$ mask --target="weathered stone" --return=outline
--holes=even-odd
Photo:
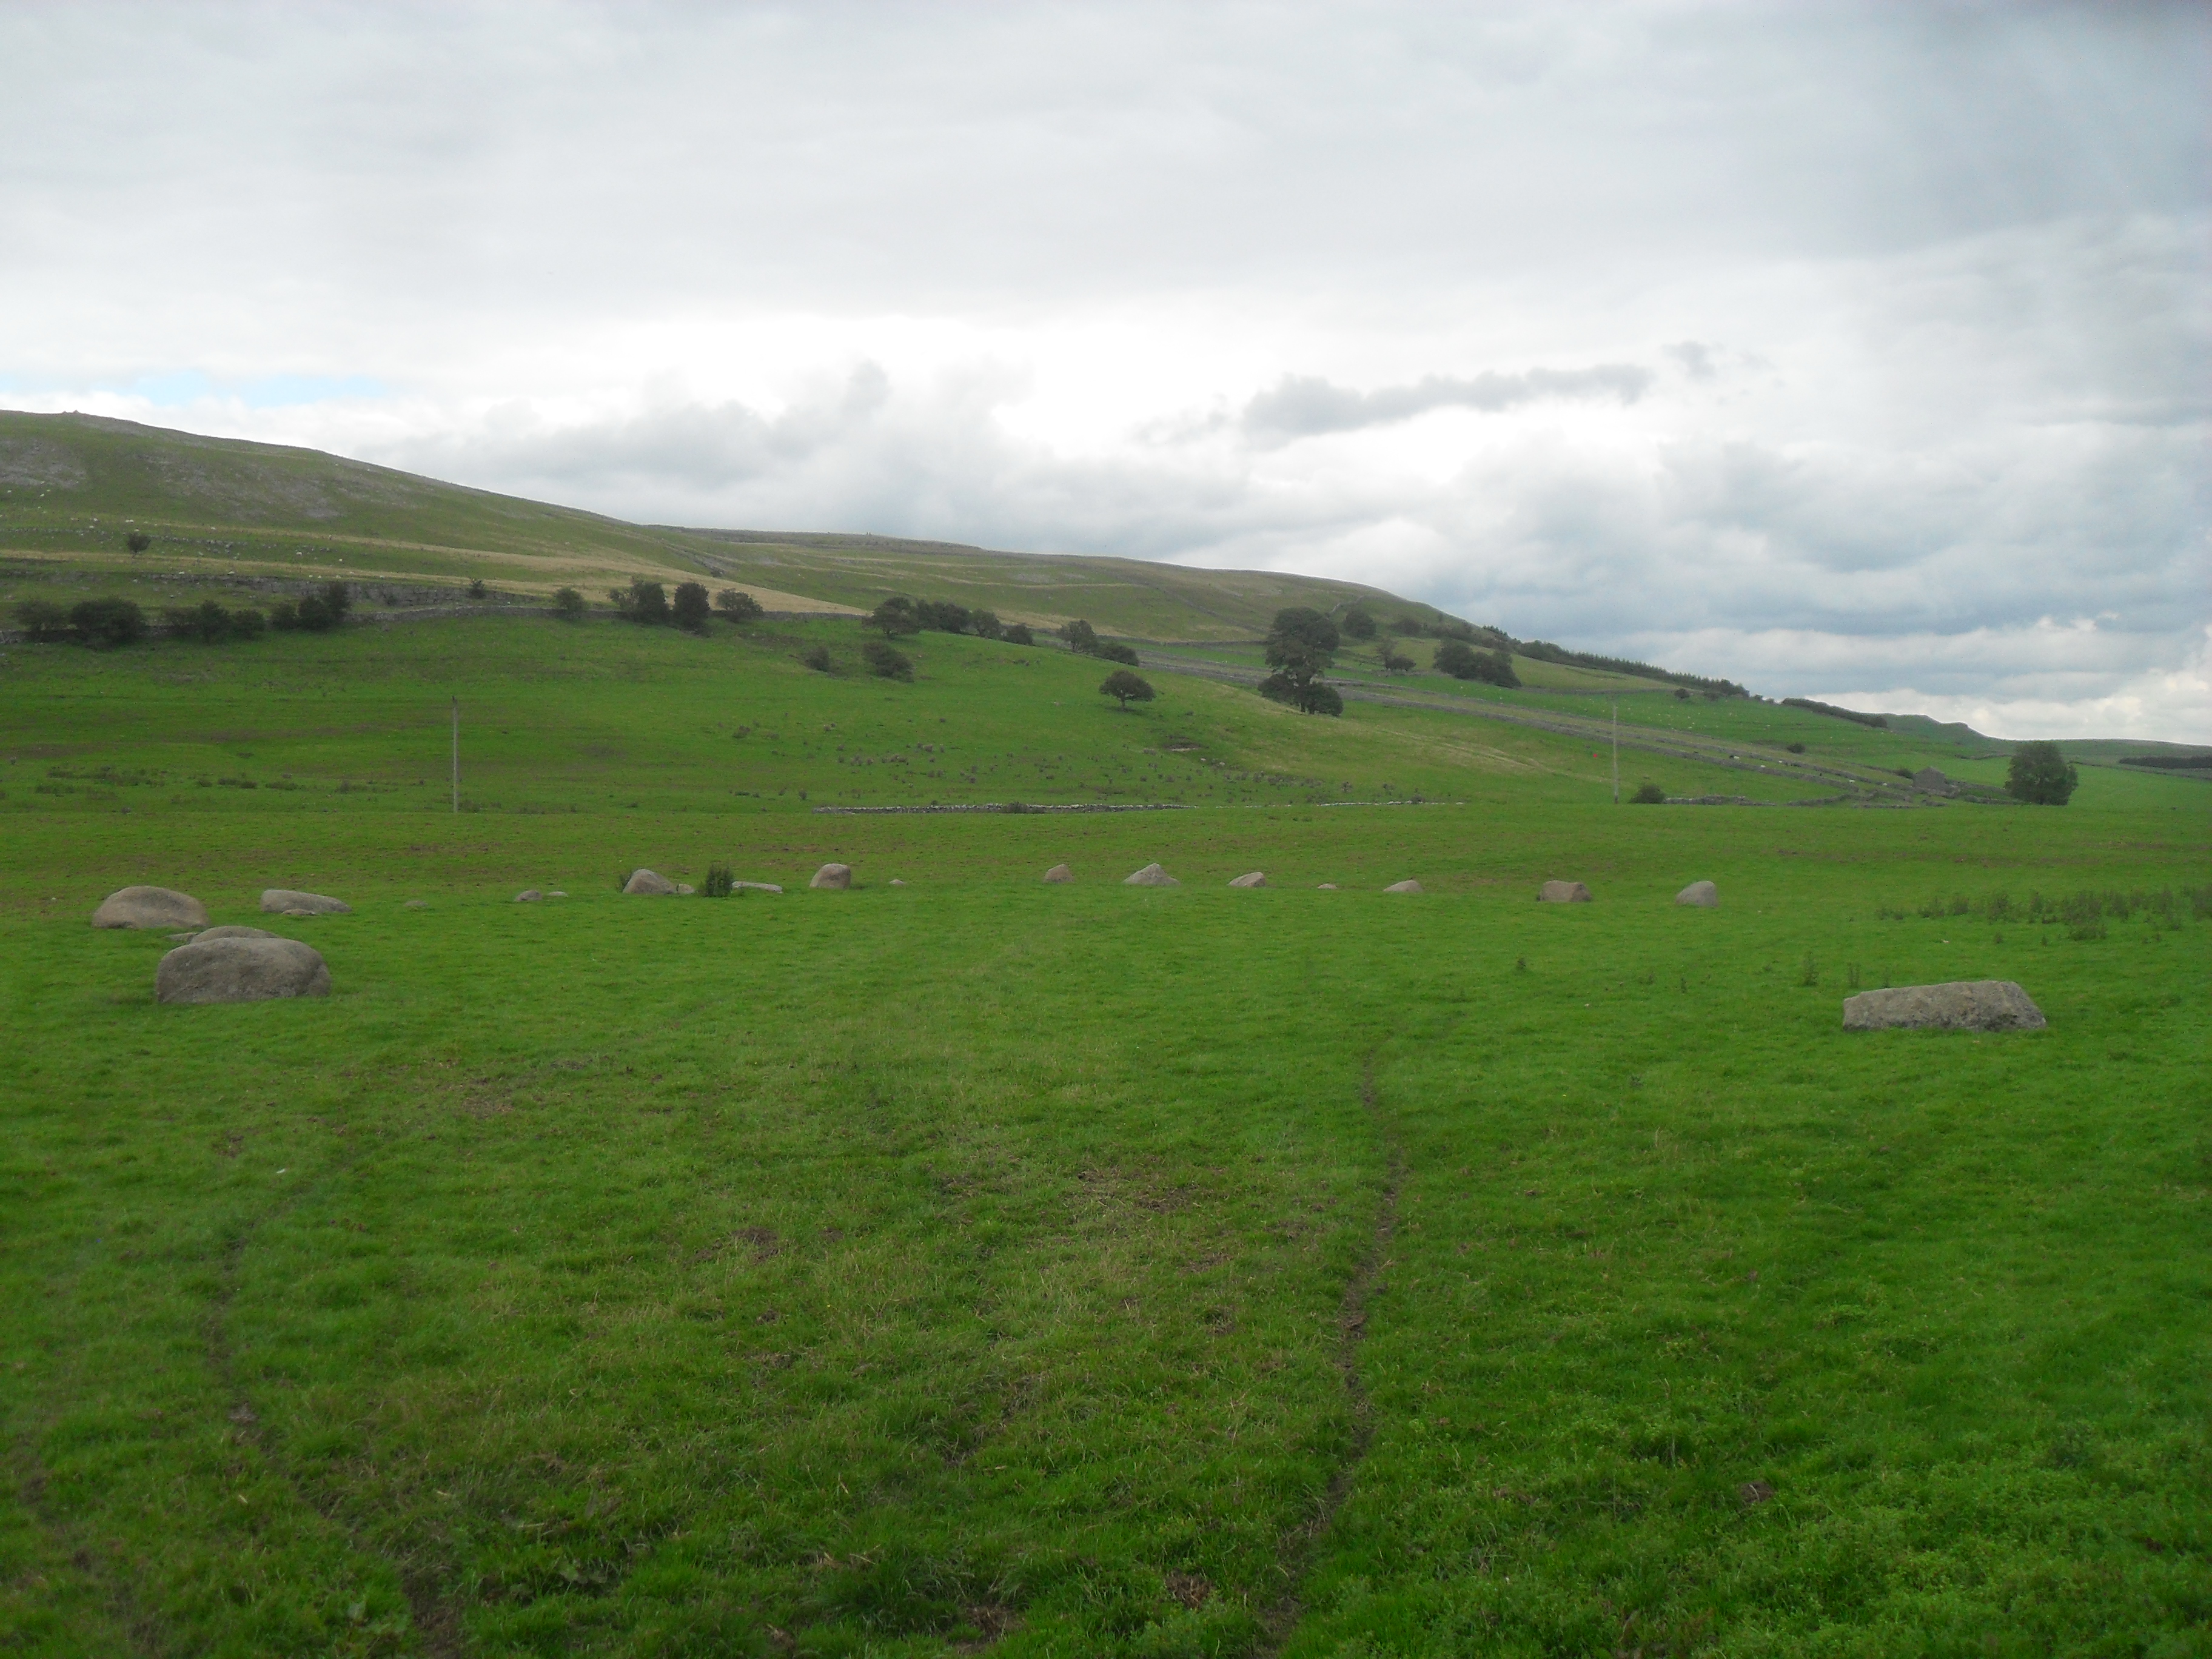
[[[1929,767],[1921,769],[1914,773],[1912,781],[1916,788],[1932,793],[1948,793],[1954,787],[1952,781],[1938,769]]]
[[[1331,891],[1339,890],[1337,884],[1324,883],[1318,885],[1317,890],[1323,890]]]
[[[1950,982],[1866,991],[1846,1000],[1843,1006],[1844,1027],[1848,1030],[1893,1029],[1948,1029],[1991,1031],[2044,1029],[2047,1023],[2039,1010],[2017,982],[1996,981]]]
[[[1590,892],[1583,883],[1551,880],[1544,884],[1539,896],[1540,902],[1592,902]]]
[[[429,908],[428,902],[418,899],[411,899],[405,902],[404,907],[411,910],[422,910]]]
[[[328,994],[331,981],[321,954],[302,942],[278,938],[231,938],[185,945],[164,955],[157,967],[156,994],[160,1002],[188,1004],[246,1001]]]
[[[352,907],[334,897],[297,890],[272,889],[263,890],[259,906],[264,912],[294,916],[352,914]]]
[[[189,942],[204,943],[228,939],[276,939],[283,936],[262,929],[241,925],[226,925],[204,930],[190,937]]]
[[[1159,864],[1154,861],[1124,878],[1124,884],[1153,887],[1176,887],[1180,885],[1180,882],[1167,874]]]
[[[641,868],[633,872],[622,890],[625,895],[663,896],[674,895],[677,891],[677,885],[647,868]]]
[[[810,882],[810,888],[841,890],[850,889],[854,872],[848,865],[833,862],[825,864],[819,868]]]
[[[206,927],[210,919],[204,904],[195,897],[179,891],[155,886],[137,885],[125,887],[108,896],[95,911],[90,924],[98,928],[154,930]]]
[[[1701,880],[1686,886],[1678,893],[1675,902],[1677,905],[1705,908],[1716,908],[1718,904],[1717,885],[1711,880]]]
[[[1409,878],[1389,885],[1383,890],[1389,893],[1422,894],[1425,890],[1418,880]]]
[[[1072,871],[1066,864],[1063,863],[1055,866],[1047,872],[1042,879],[1045,884],[1072,884],[1074,879]]]
[[[557,899],[565,898],[569,896],[564,891],[558,890],[550,890],[544,896],[549,899]]]
[[[514,902],[519,903],[544,902],[545,895],[538,890],[528,889],[517,895]]]
[[[675,893],[679,896],[696,896],[696,889],[692,884],[679,883],[675,885]]]
[[[903,887],[908,884],[903,879],[896,878],[891,879],[888,884],[893,887]]]
[[[780,884],[750,881],[732,881],[732,890],[754,890],[779,895],[784,890]]]
[[[1267,885],[1267,879],[1264,872],[1254,871],[1231,879],[1227,884],[1232,888],[1243,889],[1260,888]]]

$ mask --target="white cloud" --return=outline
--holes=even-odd
[[[1314,569],[1376,581],[1528,635],[1673,660],[1790,694],[1900,687],[2056,721],[2111,718],[2203,733],[2188,686],[2209,611],[2204,441],[2212,434],[2212,306],[2200,94],[2212,18],[2199,8],[1583,7],[939,7],[25,8],[0,13],[0,58],[23,67],[0,111],[0,398],[306,443],[646,520],[873,530],[1007,545]]]

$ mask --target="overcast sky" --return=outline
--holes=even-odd
[[[94,410],[199,431],[299,443],[647,522],[855,531],[1350,576],[1515,632],[1741,679],[1757,690],[1964,719],[1999,735],[2130,735],[2212,741],[2212,8],[2201,4],[1350,5],[237,6],[0,3],[0,405]]]

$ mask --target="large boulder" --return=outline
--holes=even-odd
[[[664,896],[675,894],[678,890],[676,884],[649,869],[641,868],[633,872],[622,890],[627,895]]]
[[[1552,880],[1544,883],[1539,896],[1539,902],[1592,902],[1590,892],[1583,883]]]
[[[1232,879],[1227,884],[1231,888],[1247,889],[1264,887],[1267,884],[1265,873],[1260,871],[1253,871]]]
[[[821,866],[810,882],[810,888],[836,890],[848,890],[852,886],[853,872],[850,865],[831,862]]]
[[[1703,908],[1717,908],[1718,901],[1716,884],[1710,880],[1701,880],[1686,886],[1679,892],[1674,902],[1677,905]]]
[[[240,925],[226,925],[206,929],[191,936],[186,942],[194,943],[207,943],[228,939],[276,939],[283,936],[265,930]]]
[[[1943,1029],[1992,1031],[2044,1029],[2047,1023],[2038,1007],[2016,982],[1996,981],[1950,982],[1866,991],[1845,1000],[1842,1010],[1845,1030],[1893,1029]]]
[[[1425,890],[1418,880],[1409,878],[1389,885],[1383,890],[1386,893],[1413,894],[1422,894]]]
[[[278,938],[230,938],[184,945],[167,953],[157,966],[156,996],[160,1002],[188,1004],[250,1001],[293,997],[328,995],[331,981],[321,954],[302,942]]]
[[[264,913],[279,914],[289,916],[342,915],[353,913],[350,906],[334,897],[297,890],[272,889],[264,890],[260,897],[260,908]]]
[[[1048,871],[1042,879],[1044,883],[1053,884],[1072,884],[1074,880],[1072,870],[1066,863],[1056,865]]]
[[[1167,874],[1159,864],[1154,861],[1124,878],[1124,884],[1164,888],[1180,886],[1180,882]]]
[[[96,928],[164,930],[184,928],[200,929],[209,926],[210,915],[202,902],[181,891],[155,886],[133,885],[119,890],[107,896],[97,908],[90,924]]]

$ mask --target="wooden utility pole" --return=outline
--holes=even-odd
[[[457,694],[452,701],[452,812],[457,816],[459,809],[459,726],[458,698]]]
[[[1613,804],[1620,805],[1619,777],[1618,696],[1612,701],[1612,781]]]

